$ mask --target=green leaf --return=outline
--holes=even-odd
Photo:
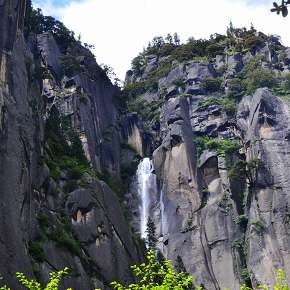
[[[285,5],[282,9],[282,13],[283,17],[286,17],[288,14],[288,9]]]

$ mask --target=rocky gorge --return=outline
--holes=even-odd
[[[120,88],[109,79],[105,70],[97,64],[89,46],[80,42],[62,23],[32,8],[29,0],[2,0],[0,4],[0,200],[0,275],[3,283],[18,290],[14,274],[19,270],[41,281],[46,280],[50,271],[70,267],[72,275],[64,283],[63,288],[73,285],[74,289],[109,289],[112,280],[131,281],[129,266],[142,261],[144,256],[147,218],[151,218],[156,227],[157,246],[164,256],[174,262],[179,261],[198,285],[203,285],[205,289],[238,289],[244,283],[256,289],[260,283],[273,286],[277,269],[284,269],[287,280],[290,284],[290,196],[289,191],[290,137],[290,49],[281,44],[279,37],[250,29],[229,27],[226,35],[215,34],[208,40],[189,39],[187,43],[181,45],[177,36],[155,37],[150,45],[132,61],[132,68],[127,73],[124,87]]]

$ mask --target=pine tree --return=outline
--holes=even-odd
[[[156,254],[156,258],[159,263],[164,263],[166,259],[165,258],[162,252],[158,249]]]
[[[233,25],[232,21],[230,21],[229,26],[227,28],[227,36],[234,36],[235,29]]]
[[[186,270],[185,266],[181,257],[181,256],[178,255],[175,262],[175,269],[177,273],[183,273],[181,272],[188,274]]]
[[[180,38],[178,34],[176,33],[174,33],[173,36],[174,44],[178,46],[179,44],[180,46]]]
[[[171,35],[172,34],[167,34],[167,35],[165,39],[168,44],[173,44],[173,39]]]
[[[155,249],[156,247],[157,240],[156,235],[156,227],[153,220],[149,217],[148,219],[146,232],[147,234],[146,243],[149,249],[150,248]]]

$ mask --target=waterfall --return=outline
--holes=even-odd
[[[160,195],[160,199],[159,203],[160,209],[160,235],[163,236],[165,232],[165,216],[164,207],[163,194],[163,190],[161,190]]]
[[[141,202],[139,209],[140,211],[140,229],[141,237],[145,239],[147,235],[146,232],[147,223],[149,215],[150,205],[150,193],[152,189],[156,190],[156,175],[153,173],[154,169],[153,165],[150,159],[148,158],[144,158],[139,165],[137,170],[138,186],[138,194],[140,198]]]

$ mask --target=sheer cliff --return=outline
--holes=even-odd
[[[30,0],[2,0],[0,6],[0,218],[0,268],[1,282],[17,289],[14,272],[21,271],[41,281],[46,280],[50,271],[70,267],[72,275],[62,286],[77,289],[110,289],[109,283],[117,279],[125,282],[131,279],[129,266],[143,259],[145,228],[149,216],[156,227],[157,245],[163,255],[186,269],[193,277],[196,284],[202,284],[207,289],[238,289],[243,282],[255,288],[260,282],[273,286],[276,269],[283,268],[290,283],[289,196],[289,141],[290,49],[283,46],[277,36],[268,36],[255,30],[228,28],[227,35],[214,35],[208,40],[189,39],[187,43],[181,45],[177,35],[155,38],[145,50],[132,61],[132,69],[128,72],[123,90],[112,84],[105,71],[96,62],[89,45],[81,43],[62,23],[31,8]]]
[[[170,39],[155,38],[144,52],[133,60],[132,69],[127,74],[127,82],[122,94],[129,110],[137,111],[144,129],[151,137],[151,155],[158,183],[155,189],[148,191],[150,202],[147,215],[153,218],[157,229],[160,249],[164,255],[174,261],[180,261],[198,284],[202,284],[208,289],[238,289],[242,283],[255,287],[261,283],[273,286],[276,269],[281,268],[285,269],[288,281],[290,279],[289,264],[289,225],[288,162],[289,142],[288,138],[289,122],[289,49],[281,45],[278,37],[265,35],[252,28],[248,30],[229,27],[226,35],[214,35],[208,40],[191,40],[182,45]],[[142,219],[136,208],[136,186],[133,181],[128,196],[129,205],[135,213],[134,225]]]
[[[124,120],[119,116],[112,99],[119,89],[112,85],[106,74],[97,64],[92,53],[74,38],[73,34],[59,22],[50,17],[45,17],[22,0],[0,1],[0,52],[1,67],[0,100],[0,154],[1,234],[0,251],[1,255],[0,270],[2,282],[16,289],[15,273],[20,270],[40,280],[47,279],[50,271],[68,266],[72,271],[72,276],[64,287],[74,285],[74,289],[85,289],[104,288],[113,280],[118,279],[125,280],[130,278],[129,266],[139,260],[140,246],[128,225],[120,199],[125,184],[120,182],[120,168],[128,168],[127,162],[123,160],[121,154],[127,154],[127,160],[135,160],[137,154],[128,147],[121,147],[133,130],[136,117],[128,115]]]

